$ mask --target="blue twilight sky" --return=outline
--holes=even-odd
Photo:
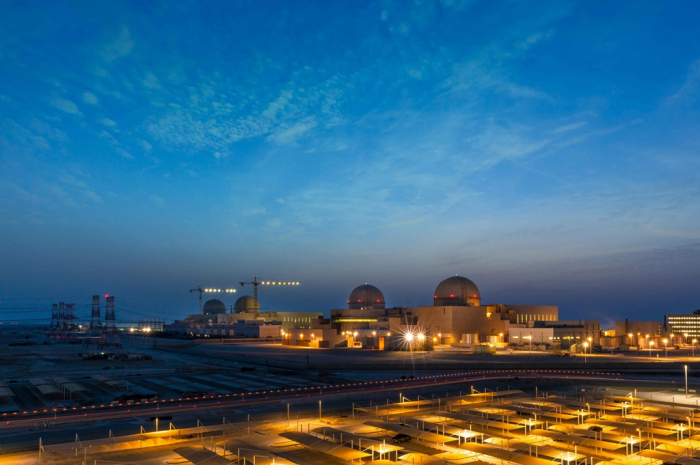
[[[196,310],[198,300],[187,291],[198,284],[225,288],[257,274],[268,279],[301,281],[301,287],[260,291],[263,308],[324,311],[344,306],[351,288],[366,281],[381,287],[389,305],[429,304],[438,281],[456,273],[475,280],[486,302],[559,305],[561,318],[661,318],[665,312],[689,312],[700,307],[700,130],[700,43],[698,2],[574,1],[183,1],[157,1],[4,1],[0,18],[0,309],[3,318],[35,319],[33,309],[61,300],[87,304],[93,294],[115,294],[123,318],[158,316],[172,319]]]

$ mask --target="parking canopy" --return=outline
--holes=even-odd
[[[323,439],[317,438],[309,434],[296,432],[280,433],[280,436],[298,443],[313,450],[345,460],[351,461],[371,456],[371,454],[356,450],[353,448],[342,446],[334,442]]]
[[[224,458],[214,452],[203,448],[185,447],[173,449],[173,451],[188,461],[195,465],[225,465],[234,464],[235,462]]]

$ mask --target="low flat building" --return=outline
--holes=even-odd
[[[638,346],[637,338],[653,337],[663,335],[667,333],[664,323],[660,321],[630,321],[627,318],[623,321],[615,321],[615,336],[620,337],[621,344],[625,344],[631,346]]]
[[[163,326],[163,333],[174,336],[199,337],[242,337],[236,335],[234,327],[240,320],[262,320],[265,325],[275,325],[285,331],[297,328],[311,328],[314,320],[323,317],[322,312],[279,312],[275,311],[261,312],[258,301],[250,296],[241,296],[233,306],[232,312],[228,313],[226,306],[223,302],[217,299],[211,299],[204,304],[201,314],[190,314],[184,319]]]
[[[264,319],[254,319],[252,320],[240,319],[235,323],[233,325],[234,337],[243,338],[257,338],[261,339],[266,338],[273,338],[278,339],[281,334],[281,325],[266,323]]]
[[[553,344],[554,338],[554,328],[550,327],[524,327],[513,327],[509,329],[509,342],[513,345],[541,345],[543,344],[548,345]]]

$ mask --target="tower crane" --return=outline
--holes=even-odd
[[[257,301],[258,295],[258,285],[271,285],[276,286],[274,285],[287,286],[297,286],[301,283],[297,282],[292,282],[286,281],[288,282],[272,281],[258,281],[258,277],[256,275],[253,279],[244,282],[240,282],[240,286],[249,285],[253,285],[254,291],[254,297]]]
[[[202,314],[202,294],[203,290],[201,287],[201,283],[200,285],[199,283],[198,288],[192,289],[190,289],[189,293],[195,292],[199,292],[199,314]]]
[[[190,293],[195,292],[199,292],[199,314],[202,314],[203,310],[202,303],[202,293],[218,293],[222,292],[231,293],[235,293],[236,289],[231,288],[222,290],[217,288],[208,288],[202,289],[200,283],[197,288],[191,289],[189,291]]]

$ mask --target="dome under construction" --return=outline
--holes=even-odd
[[[234,313],[258,313],[260,310],[260,306],[258,300],[251,296],[243,296],[236,300],[234,307]]]

